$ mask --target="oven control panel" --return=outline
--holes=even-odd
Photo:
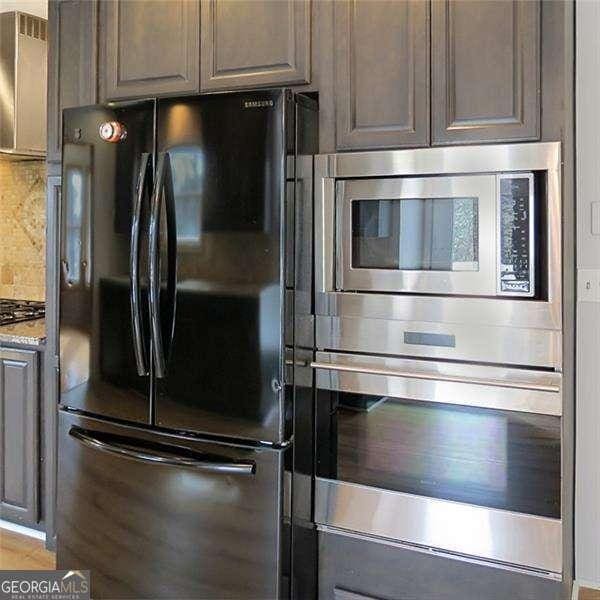
[[[497,257],[497,294],[504,296],[531,297],[535,295],[534,220],[534,179],[532,173],[498,174],[497,189],[497,222],[498,226],[497,237],[498,242]]]

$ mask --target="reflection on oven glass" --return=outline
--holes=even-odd
[[[388,200],[360,200],[352,202],[352,267],[359,268],[446,271],[475,271],[479,270],[478,243],[478,198],[415,198]]]
[[[348,454],[360,451],[362,444],[367,448],[370,440],[378,439],[376,447],[369,446],[361,465],[387,487],[395,487],[403,481],[429,488],[458,488],[468,486],[484,487],[496,493],[505,493],[507,481],[507,426],[506,419],[486,414],[471,414],[440,406],[433,409],[428,406],[404,403],[393,398],[348,394],[341,399],[338,417],[340,451]],[[443,447],[429,455],[421,449],[425,446],[434,447],[439,443]],[[362,408],[357,410],[357,398],[361,400]],[[387,472],[393,463],[394,473]],[[358,439],[360,444],[352,443]],[[486,460],[477,460],[483,456]]]
[[[327,392],[331,397],[331,407],[327,425],[322,416],[319,427],[322,437],[319,441],[319,476],[386,489],[485,506],[555,517],[560,517],[560,421],[559,417],[405,400],[381,396]]]

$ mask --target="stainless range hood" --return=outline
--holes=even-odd
[[[46,101],[47,79],[47,21],[38,17],[19,12],[0,13],[0,159],[26,160],[44,157],[46,152]]]

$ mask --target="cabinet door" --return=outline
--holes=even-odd
[[[335,3],[335,67],[336,145],[338,149],[379,148],[428,145],[429,136],[429,3],[422,0],[343,0]]]
[[[540,7],[537,1],[493,0],[474,2],[467,0],[441,0],[432,3],[432,116],[434,144],[465,143],[484,141],[534,140],[539,138],[540,106],[540,65],[539,56],[540,34]]]
[[[0,348],[0,518],[30,525],[38,522],[38,499],[39,477],[38,424],[39,417],[38,402],[39,395],[38,384],[38,352]]]
[[[202,57],[201,86],[203,90],[230,89],[234,88],[308,83],[310,79],[310,0],[202,0]]]
[[[199,47],[200,19],[199,0],[156,0],[143,2],[127,0],[116,0],[102,3],[100,12],[102,89],[102,100],[196,92],[199,86]]]
[[[48,113],[48,147],[47,158],[48,162],[60,162],[61,155],[62,108],[94,104],[97,99],[97,62],[96,58],[97,38],[97,0],[50,0],[49,5],[49,24]]]

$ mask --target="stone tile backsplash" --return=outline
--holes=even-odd
[[[44,161],[34,161],[12,162],[0,160],[0,298],[39,300],[45,300],[45,227],[46,167]]]

